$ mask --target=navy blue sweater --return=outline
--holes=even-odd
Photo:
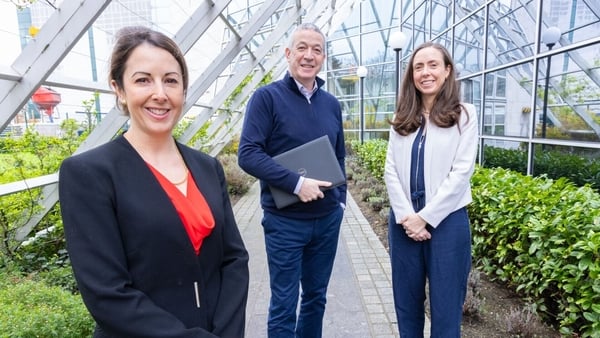
[[[318,89],[312,96],[309,102],[299,89],[294,79],[287,73],[284,78],[258,89],[249,100],[246,113],[238,151],[238,161],[241,168],[251,175],[261,180],[261,204],[264,210],[280,215],[293,218],[307,218],[320,217],[327,214],[346,201],[346,185],[325,191],[325,198],[306,203],[299,202],[282,209],[276,209],[268,184],[272,185],[290,193],[294,191],[300,175],[277,164],[272,157],[324,135],[328,135],[342,170],[345,174],[345,148],[340,103],[335,97],[321,88],[324,83],[323,79],[317,78]]]

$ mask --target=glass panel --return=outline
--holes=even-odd
[[[405,1],[400,1],[401,3],[402,8],[401,13],[412,13],[414,4],[413,0],[403,0]],[[406,20],[406,14],[403,14],[402,21]]]
[[[353,100],[345,99],[341,99],[340,101],[342,108],[342,117],[344,129],[359,129],[360,103],[357,95]]]
[[[463,18],[469,15],[478,8],[479,8],[481,4],[479,1],[465,0],[456,0],[455,3],[455,8],[456,22],[460,21]]]
[[[485,81],[485,90],[486,100],[488,97],[492,97],[494,94],[494,74],[492,73],[488,73],[490,74],[486,74]]]
[[[363,15],[362,32],[369,32],[389,27],[398,27],[399,23],[397,15],[398,11],[395,5],[399,5],[399,1],[363,1],[362,4]]]
[[[545,58],[540,60],[538,91],[538,100],[536,114],[536,137],[554,139],[580,140],[587,141],[600,141],[600,120],[598,114],[598,105],[600,98],[600,85],[598,81],[599,63],[595,45]],[[547,76],[549,68],[549,78]]]
[[[329,35],[328,39],[338,39],[346,36],[358,34],[360,33],[360,11],[358,10],[358,6],[355,6],[354,10],[351,11],[349,15],[340,26],[340,28],[334,32],[330,35]]]
[[[439,35],[443,31],[447,29],[451,23],[451,17],[452,19],[451,10],[451,5],[445,5],[440,3],[436,1],[433,3],[432,20],[431,34],[434,36]]]
[[[509,68],[486,74],[485,79],[485,99],[486,105],[484,131],[485,135],[491,135],[521,137],[526,137],[529,135],[531,115],[530,103],[532,99],[531,94],[531,79],[527,72],[522,71],[528,65],[518,65]]]
[[[576,185],[581,186],[585,184],[589,184],[596,189],[600,189],[600,173],[598,172],[600,157],[600,149],[587,148],[572,146],[540,145],[534,146],[533,169],[533,175],[539,175],[544,174],[553,179],[557,179],[561,177],[567,178]]]
[[[496,79],[496,97],[506,97],[506,78],[502,76],[498,76]]]
[[[444,46],[447,50],[451,52],[452,40],[451,31],[446,31],[446,32],[434,39],[432,40],[435,42],[439,43]]]
[[[473,78],[473,101],[472,103],[476,106],[480,118],[482,111],[482,77],[477,77]]]
[[[370,33],[364,34],[362,39],[363,45],[362,51],[363,59],[363,64],[376,64],[384,62],[393,60],[392,58],[385,60],[386,55],[394,55],[393,51],[387,44],[388,37],[387,34],[389,30],[384,31],[378,31]]]
[[[383,28],[392,27],[399,27],[399,15],[400,11],[399,9],[400,5],[400,1],[371,1],[369,2],[365,2],[374,6],[373,11],[380,18],[381,22],[380,26]]]
[[[455,63],[460,63],[463,67],[460,75],[467,75],[471,73],[480,71],[484,68],[483,61],[483,12],[476,13],[463,22],[457,25],[455,29],[454,52],[454,59]]]
[[[377,64],[368,66],[368,75],[365,79],[365,96],[369,98],[373,108],[373,112],[389,111],[393,111],[393,103],[395,96],[395,84],[394,80],[395,70],[395,64]]]
[[[485,139],[484,141],[482,167],[491,168],[499,167],[512,170],[524,174],[527,172],[527,164],[528,160],[527,156],[526,145],[524,142],[519,142],[500,140]]]
[[[330,92],[339,99],[344,99],[350,97],[355,97],[359,94],[358,87],[359,78],[356,76],[355,71],[350,72],[352,70],[347,68],[329,72],[328,75],[329,78],[327,82],[328,87],[328,91]]]
[[[530,16],[528,10],[533,11],[532,5],[525,8],[519,3],[513,3],[510,7],[502,4],[501,2],[494,2],[494,5],[489,7],[488,50],[488,66],[491,67],[504,64],[533,55],[534,51],[535,31],[535,25],[533,17]]]
[[[31,11],[19,10],[11,1],[0,1],[0,12],[3,13],[3,20],[0,20],[0,41],[2,41],[2,51],[0,54],[0,65],[11,65],[20,53],[22,49],[32,38],[28,31],[30,24],[26,24],[31,21],[30,15]],[[20,22],[23,27],[22,33],[20,35],[19,24]]]
[[[562,46],[563,42],[569,44],[585,40],[591,38],[597,37],[600,26],[597,8],[593,11],[588,5],[586,1],[542,1],[542,19],[545,27],[554,26],[558,27],[562,33],[562,41],[555,46]],[[590,1],[589,6],[597,6],[597,1]],[[542,47],[542,50],[546,50],[546,47]]]
[[[340,69],[359,66],[359,58],[358,54],[360,45],[359,36],[354,36],[346,38],[332,41],[329,42],[327,59],[328,61],[328,67],[331,69]]]
[[[427,3],[422,3],[419,7],[414,13],[412,17],[413,30],[414,38],[414,46],[417,46],[426,41],[430,40],[429,24],[428,16]]]

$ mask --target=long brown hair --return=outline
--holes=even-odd
[[[397,106],[393,119],[390,123],[395,131],[404,136],[416,131],[421,126],[422,122],[423,101],[421,92],[416,89],[414,82],[414,57],[421,50],[427,48],[434,48],[438,50],[442,53],[445,68],[449,66],[450,70],[448,77],[435,97],[433,105],[429,114],[429,121],[442,128],[448,128],[457,124],[463,107],[460,102],[460,85],[456,80],[455,68],[450,54],[445,47],[438,43],[430,42],[425,42],[417,47],[412,54],[409,60],[405,74],[403,78]]]

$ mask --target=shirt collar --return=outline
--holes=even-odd
[[[298,81],[295,78],[294,80],[300,91],[306,98],[306,99],[310,101],[310,99],[315,92],[319,89],[318,86],[316,79],[314,80],[313,89],[311,90],[309,90],[305,87]]]

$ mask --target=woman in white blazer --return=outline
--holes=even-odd
[[[474,106],[460,102],[459,86],[456,81],[454,66],[449,53],[441,44],[426,42],[415,49],[408,64],[399,95],[399,103],[391,124],[384,175],[391,206],[389,225],[389,238],[395,308],[401,337],[423,337],[424,321],[425,284],[429,280],[429,295],[431,314],[431,337],[460,337],[463,306],[471,263],[471,237],[466,205],[471,202],[470,178],[473,172],[478,144],[478,124]]]

